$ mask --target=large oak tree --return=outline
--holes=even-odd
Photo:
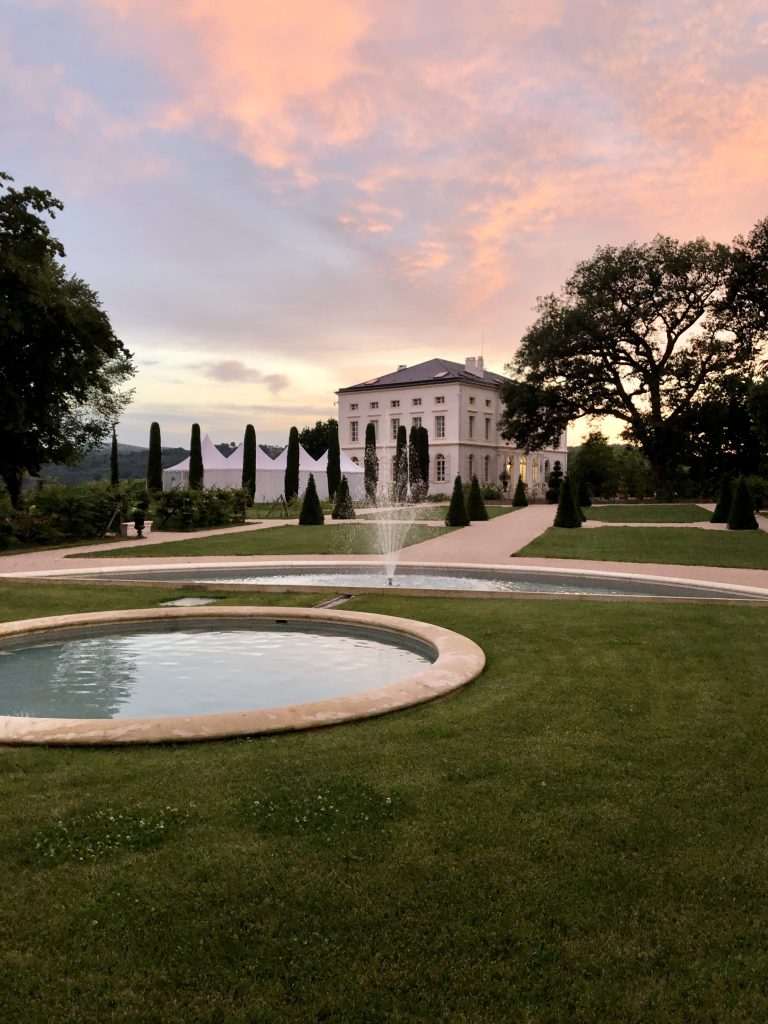
[[[527,450],[555,444],[568,422],[583,416],[614,416],[624,423],[624,438],[640,446],[651,464],[657,488],[663,488],[673,468],[683,459],[697,406],[732,375],[749,378],[753,375],[766,330],[752,306],[736,320],[735,311],[746,286],[734,280],[734,253],[726,246],[700,239],[684,243],[659,235],[651,243],[599,248],[592,258],[579,264],[560,292],[538,299],[538,318],[528,330],[508,371],[513,379],[501,389],[506,408],[501,423],[503,434]]]
[[[46,218],[52,218],[64,207],[47,191],[32,187],[13,189],[9,175],[0,172],[0,472],[14,505],[18,504],[24,472],[36,474],[44,463],[72,464],[105,440],[131,396],[119,387],[134,374],[131,355],[114,333],[96,293],[82,280],[67,273],[62,262],[65,254],[61,243],[51,236]]]

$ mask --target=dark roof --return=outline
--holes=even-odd
[[[405,367],[394,372],[370,379],[354,386],[338,389],[338,393],[379,389],[418,384],[435,384],[461,382],[489,386],[495,388],[508,379],[489,370],[484,370],[483,376],[466,370],[464,364],[448,360],[435,358],[411,367]]]

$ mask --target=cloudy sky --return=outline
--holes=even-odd
[[[649,240],[655,233],[729,241],[768,214],[768,11],[766,1],[642,0],[156,0],[0,0],[0,164],[17,182],[48,188],[66,204],[54,227],[67,250],[68,266],[97,289],[118,333],[137,358],[136,396],[120,428],[121,441],[146,444],[150,420],[160,420],[164,443],[186,443],[193,418],[218,440],[240,440],[246,422],[254,423],[261,441],[285,440],[288,430],[334,414],[334,390],[433,356],[462,360],[483,350],[488,367],[502,372],[529,322],[537,295],[557,290],[574,266],[601,244]]]

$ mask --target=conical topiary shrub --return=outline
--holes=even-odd
[[[350,493],[347,478],[343,475],[337,491],[336,501],[332,513],[333,520],[351,520],[356,518],[356,514]]]
[[[562,482],[557,510],[553,526],[560,528],[577,528],[582,526],[582,515],[574,499],[570,478],[566,475]]]
[[[547,482],[548,485],[546,490],[545,499],[548,504],[556,504],[559,499],[560,489],[563,477],[563,472],[560,461],[556,460]]]
[[[528,503],[526,495],[526,486],[523,481],[521,476],[519,476],[512,502],[513,507],[517,508],[526,507]]]
[[[299,518],[299,525],[324,525],[324,518],[313,475],[310,473],[309,478],[302,505],[301,512]]]
[[[489,518],[482,496],[477,476],[473,473],[472,477],[467,505],[467,513],[470,521],[487,521]]]
[[[466,526],[470,523],[465,504],[461,477],[457,476],[455,479],[453,490],[448,512],[445,520],[446,526],[461,527]]]
[[[711,518],[710,522],[715,523],[728,523],[733,501],[733,483],[730,475],[725,474],[721,481],[720,489],[716,506]]]
[[[732,504],[727,523],[728,530],[755,530],[759,528],[753,509],[753,500],[743,474],[737,480],[734,491]]]

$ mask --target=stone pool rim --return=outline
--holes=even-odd
[[[0,640],[86,627],[142,622],[243,619],[294,621],[303,625],[322,622],[408,636],[435,650],[437,659],[424,669],[393,684],[337,698],[272,708],[208,714],[146,718],[82,719],[0,716],[0,745],[99,746],[193,742],[306,730],[361,720],[431,701],[468,684],[484,670],[485,656],[481,648],[465,636],[433,624],[381,614],[306,608],[230,606],[198,607],[188,608],[147,608],[43,617],[0,624]]]

